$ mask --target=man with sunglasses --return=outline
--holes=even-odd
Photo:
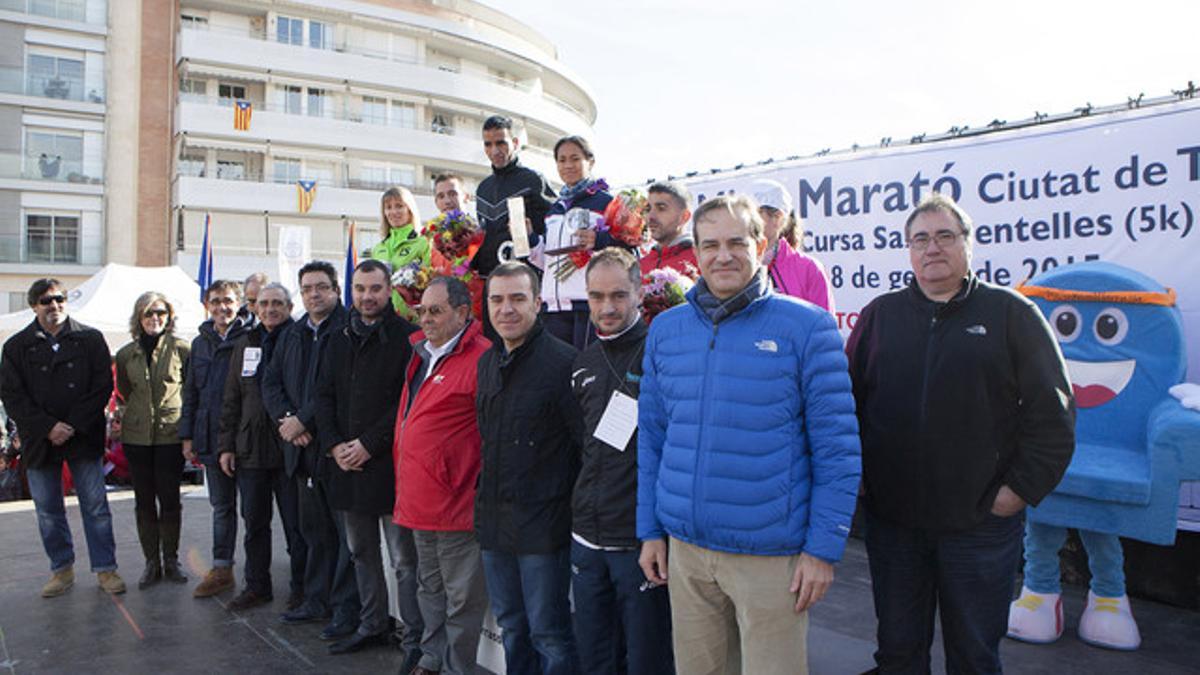
[[[111,513],[107,501],[102,462],[105,437],[105,409],[113,389],[110,352],[101,333],[68,317],[66,288],[56,279],[42,278],[33,283],[26,297],[35,314],[34,322],[5,342],[0,367],[0,397],[10,418],[15,421],[24,442],[22,449],[31,494],[34,501],[43,545],[50,560],[52,576],[42,589],[43,598],[61,595],[73,585],[75,555],[62,492],[62,469],[64,462],[69,466],[78,496],[92,571],[97,572],[100,588],[113,595],[127,590],[117,571]]]
[[[920,202],[905,224],[914,279],[908,288],[877,297],[863,311],[846,345],[862,438],[867,547],[878,622],[877,672],[929,672],[935,610],[940,610],[947,666],[949,672],[999,673],[999,640],[1005,635],[1016,567],[1020,559],[1024,507],[1036,504],[1056,486],[1070,461],[1074,445],[1074,407],[1064,361],[1045,319],[1032,303],[1014,291],[981,281],[971,270],[971,219],[952,199],[935,193]]]

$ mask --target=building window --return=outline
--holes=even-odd
[[[304,44],[303,39],[303,19],[279,16],[277,20],[277,41],[281,43],[295,45],[299,46]]]
[[[181,78],[179,84],[179,88],[181,99],[187,101],[194,101],[201,102],[206,100],[207,96],[207,81],[193,78]]]
[[[416,110],[413,104],[397,101],[392,101],[392,115],[390,123],[393,126],[412,129],[416,129]]]
[[[448,113],[434,111],[431,117],[431,131],[439,134],[454,135],[453,117]]]
[[[181,24],[183,28],[207,29],[209,22],[207,17],[185,14],[181,14]]]
[[[308,92],[307,105],[307,115],[312,116],[321,117],[326,115],[328,93],[320,89],[310,87],[307,91]]]
[[[25,232],[26,262],[80,263],[80,218],[76,216],[66,216],[42,214],[26,214]]]
[[[390,168],[390,182],[394,185],[414,186],[416,182],[416,171],[414,166],[410,165],[395,165]]]
[[[185,176],[200,177],[204,177],[206,172],[206,159],[203,151],[197,150],[186,151],[180,156],[178,168],[179,174]]]
[[[362,116],[363,122],[370,124],[378,124],[383,125],[387,123],[387,99],[365,96],[363,97]]]
[[[298,86],[284,86],[284,110],[286,114],[298,115],[302,114],[302,88]]]
[[[83,163],[83,142],[82,134],[30,130],[26,135],[26,157],[24,175],[28,178],[67,181],[80,181],[84,178]]]
[[[39,54],[29,54],[26,81],[26,93],[33,96],[42,96],[51,98],[75,100],[84,100],[84,67],[82,58],[72,58]]]
[[[313,21],[309,21],[309,47],[316,49],[332,49],[333,33],[332,26],[323,22]]]
[[[223,106],[230,107],[238,100],[246,100],[246,90],[245,86],[225,83],[219,83],[218,88],[219,104]]]
[[[246,163],[244,159],[219,159],[217,162],[217,178],[227,180],[244,180],[246,177]]]
[[[305,163],[304,172],[304,177],[309,180],[313,180],[322,185],[332,186],[335,185],[334,177],[335,172],[333,163],[327,162],[310,161]]]
[[[28,5],[29,13],[58,19],[82,22],[86,20],[86,3],[82,0],[29,0]],[[4,3],[6,9],[12,7],[12,3]],[[19,2],[16,6],[25,6],[25,2]]]
[[[301,163],[300,159],[275,157],[273,161],[274,171],[274,181],[277,183],[293,183],[301,179]]]

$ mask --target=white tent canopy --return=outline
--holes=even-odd
[[[131,340],[128,323],[136,300],[143,292],[154,290],[164,294],[174,306],[176,314],[175,335],[189,339],[195,336],[199,325],[206,317],[204,308],[199,300],[200,289],[197,283],[179,267],[137,267],[110,263],[86,281],[74,288],[68,287],[68,314],[79,322],[102,331],[112,352]],[[4,340],[28,326],[34,319],[33,310],[27,309],[0,316],[0,339]]]

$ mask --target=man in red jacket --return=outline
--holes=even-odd
[[[418,556],[418,601],[425,626],[420,659],[411,673],[474,673],[479,638],[487,601],[480,549],[474,533],[473,513],[476,483],[481,464],[481,441],[476,419],[477,361],[492,344],[483,336],[480,322],[471,321],[471,299],[467,286],[457,278],[437,277],[424,292],[418,312],[422,331],[413,335],[414,355],[409,364],[396,421],[394,451],[396,479],[395,523],[413,530]]]
[[[691,195],[683,185],[672,182],[657,182],[648,187],[648,209],[646,224],[655,242],[652,249],[641,258],[640,267],[643,276],[655,269],[670,268],[683,273],[689,264],[693,269],[693,275],[698,273],[697,259],[693,247],[693,239],[686,228],[691,215],[690,207]]]

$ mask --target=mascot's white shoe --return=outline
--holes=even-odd
[[[1079,637],[1083,642],[1099,647],[1118,650],[1131,651],[1139,648],[1141,639],[1139,630],[1131,611],[1128,595],[1112,598],[1097,596],[1089,590],[1087,606],[1081,618],[1078,631]]]
[[[1063,614],[1061,594],[1038,594],[1023,586],[1020,597],[1011,603],[1008,624],[1007,637],[1017,640],[1037,644],[1048,644],[1057,640],[1063,634]]]

